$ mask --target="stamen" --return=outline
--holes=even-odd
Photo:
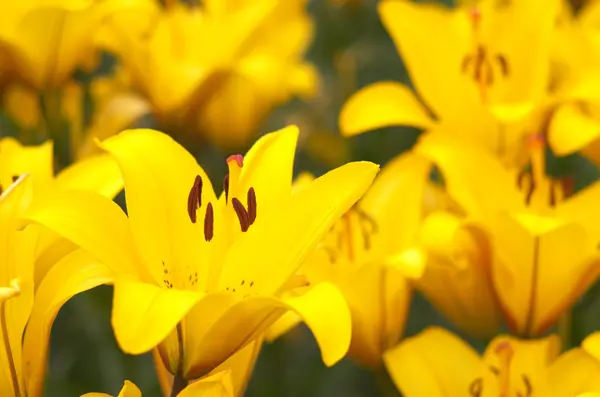
[[[255,222],[257,214],[257,203],[256,198],[255,191],[253,187],[251,187],[248,191],[247,195],[248,215],[249,221],[249,225],[251,225]]]
[[[12,183],[14,183],[18,180],[19,176],[20,175],[13,175],[12,178]]]
[[[500,67],[501,72],[504,77],[508,77],[509,75],[509,67],[507,59],[501,54],[497,54],[496,56],[496,60]]]
[[[520,191],[525,190],[524,183],[526,176],[529,184],[526,188],[525,193],[525,204],[530,205],[534,193],[536,189],[536,183],[533,174],[529,170],[524,170],[520,172],[517,178],[517,185]]]
[[[2,195],[4,190],[3,189],[2,185],[0,185],[0,195]]]
[[[514,351],[512,347],[508,341],[504,341],[499,344],[495,347],[495,352],[499,357],[501,365],[500,378],[500,390],[499,397],[508,397],[508,393],[510,384],[510,366],[512,359],[514,355]]]
[[[483,382],[482,378],[477,378],[470,384],[469,389],[469,394],[474,397],[480,397],[482,393],[483,389]]]
[[[229,184],[229,174],[226,174],[223,180],[223,190],[225,195],[226,203],[228,202]]]
[[[236,161],[237,164],[239,168],[242,168],[243,166],[243,156],[239,154],[235,154],[237,155],[232,155],[227,158],[226,162],[229,163],[232,161]]]
[[[572,196],[574,192],[574,181],[572,177],[571,176],[567,176],[561,180],[561,182],[563,193],[563,198],[567,198]]]
[[[523,396],[521,393],[517,393],[518,395],[518,397],[531,397],[532,395],[533,390],[531,382],[528,376],[524,374],[522,374],[522,379],[525,386],[525,393]]]
[[[214,214],[213,210],[212,203],[209,202],[207,206],[204,221],[204,232],[205,240],[208,242],[212,240],[214,233]]]
[[[234,197],[231,202],[234,209],[239,220],[242,232],[246,232],[250,225],[248,212],[242,203],[238,199]]]
[[[188,214],[192,223],[196,223],[197,219],[196,210],[201,207],[202,182],[202,178],[198,174],[195,178],[194,183],[192,187],[188,196],[188,201],[187,206]]]

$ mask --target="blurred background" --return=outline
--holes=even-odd
[[[338,116],[343,103],[358,89],[376,81],[395,80],[410,84],[406,70],[378,17],[375,0],[310,0],[307,7],[314,20],[314,36],[305,57],[317,67],[319,78],[315,91],[302,99],[296,97],[276,107],[257,123],[256,129],[260,134],[276,130],[290,124],[297,124],[301,131],[299,150],[297,154],[296,173],[307,170],[319,174],[351,160],[369,160],[383,165],[393,157],[412,146],[419,136],[419,130],[408,128],[386,128],[350,138],[341,137],[338,130]],[[59,314],[53,328],[51,354],[45,394],[50,397],[78,396],[91,391],[117,393],[125,378],[135,382],[144,392],[144,396],[160,396],[160,391],[150,355],[126,356],[118,349],[110,325],[111,287],[101,287],[77,296],[65,305]],[[273,343],[264,345],[246,394],[250,397],[361,396],[399,396],[383,369],[379,371],[362,368],[347,358],[329,370],[322,364],[319,351],[309,332],[299,327]],[[171,133],[194,154],[213,180],[220,180],[226,172],[225,158],[233,153],[244,153],[253,141],[218,144],[198,135],[165,130],[166,123],[154,115],[146,114],[135,122],[135,126],[155,128]],[[600,313],[600,290],[596,285],[575,307],[571,344],[576,345],[591,331],[600,328],[600,318],[593,313]],[[417,293],[414,298],[405,334],[411,336],[429,325],[438,324],[456,331]],[[572,174],[580,185],[597,177],[597,168],[575,155],[550,162],[551,173]],[[76,80],[90,83],[95,77],[114,74],[116,66],[115,58],[104,52],[92,71],[76,70]],[[0,136],[18,136],[23,129],[6,103],[0,118]],[[58,167],[68,163],[73,157],[68,148],[69,142],[62,134],[55,133]],[[480,349],[487,341],[470,341]],[[87,98],[87,119],[91,118],[91,106]],[[43,136],[32,136],[30,144],[42,140]],[[123,203],[122,194],[116,201]]]

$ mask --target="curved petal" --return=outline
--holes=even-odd
[[[229,371],[231,375],[231,379],[233,387],[234,396],[243,396],[245,393],[247,385],[252,375],[255,364],[263,344],[262,338],[259,338],[242,349],[240,350],[211,372],[211,375],[220,373],[224,371]]]
[[[134,245],[127,217],[117,204],[110,200],[95,193],[83,191],[74,191],[54,190],[35,201],[23,216],[26,219],[40,224],[63,236],[90,253],[107,266],[117,273],[138,274],[142,275]]]
[[[600,362],[600,331],[596,331],[586,337],[581,346],[588,354],[595,358]]]
[[[516,182],[510,172],[502,167],[501,163],[488,153],[479,148],[451,140],[442,132],[437,133],[431,133],[421,139],[417,145],[416,150],[436,164],[441,170],[449,194],[466,210],[476,218],[482,218],[488,214],[492,214],[502,209],[522,208],[522,200],[518,191]],[[479,165],[475,168],[473,164]]]
[[[600,182],[595,182],[578,192],[573,196],[560,203],[556,208],[556,215],[575,222],[583,226],[592,242],[600,241],[600,210],[598,210],[596,205],[600,200]]]
[[[397,82],[379,82],[368,86],[355,93],[345,104],[340,115],[340,130],[343,135],[350,136],[379,128],[391,126],[409,126],[426,129],[430,127],[434,122],[428,111],[419,101],[409,88]]]
[[[125,381],[122,389],[117,397],[142,397],[141,391],[139,389],[136,385],[129,381]],[[86,393],[80,397],[111,397],[110,395],[103,393]]]
[[[216,199],[210,180],[191,154],[169,136],[158,131],[143,129],[125,131],[104,141],[101,146],[115,157],[121,169],[124,181],[128,215],[134,239],[144,263],[157,283],[162,283],[164,267],[171,272],[176,286],[182,283],[185,285],[190,274],[197,272],[200,283],[206,283],[211,259],[208,253],[208,245],[198,224],[192,223],[186,207],[191,189],[197,176],[202,177],[201,210]],[[189,269],[192,264],[196,269]]]
[[[127,278],[119,278],[115,281],[112,316],[112,324],[117,341],[124,352],[131,354],[141,354],[150,350],[166,338],[169,334],[185,316],[190,309],[201,299],[202,295],[191,291],[164,288]]]
[[[366,162],[354,162],[338,168],[317,179],[304,189],[283,200],[264,217],[258,216],[255,222],[230,248],[225,259],[218,289],[235,288],[241,284],[253,285],[253,290],[266,294],[272,294],[278,291],[297,270],[308,253],[314,249],[336,220],[352,206],[366,191],[378,171],[378,165]]]
[[[16,139],[9,137],[0,139],[0,171],[0,184],[5,188],[12,183],[12,177],[20,175],[24,173],[31,173],[33,176],[34,189],[38,190],[41,187],[46,187],[51,183],[53,176],[53,145],[50,140],[45,143],[38,146],[22,146]]]
[[[43,392],[43,384],[45,376],[50,333],[55,317],[66,302],[75,295],[88,290],[102,284],[107,284],[113,282],[113,272],[99,261],[81,249],[70,254],[59,262],[50,270],[42,283],[37,290],[33,308],[25,334],[23,343],[24,369],[24,378],[26,379],[28,396],[41,397]]]
[[[471,50],[472,43],[469,39],[471,26],[467,13],[452,10],[436,4],[420,4],[403,1],[387,0],[381,2],[378,7],[379,13],[383,23],[393,40],[408,70],[411,80],[420,96],[440,119],[453,118],[465,118],[470,110],[477,107],[480,101],[475,84],[468,76],[461,74],[461,67],[465,57]]]
[[[495,254],[497,259],[492,266],[492,275],[497,293],[513,332],[523,335],[532,336],[541,334],[555,322],[560,314],[585,292],[597,275],[600,268],[597,260],[589,260],[592,255],[593,249],[582,226],[553,218],[547,218],[527,213],[507,214],[499,218],[493,234],[495,243]]]
[[[567,103],[559,107],[554,113],[549,125],[549,143],[552,149],[557,155],[562,156],[570,154],[579,151],[600,139],[600,122],[586,114],[583,107],[576,103]]]
[[[230,371],[224,371],[192,383],[179,393],[177,397],[233,397],[238,394],[234,394]]]
[[[548,378],[552,389],[556,395],[573,396],[577,396],[578,393],[595,391],[600,393],[600,361],[591,356],[581,349],[577,348],[569,351],[561,355],[552,364],[548,372]]]
[[[458,337],[441,328],[431,327],[416,336],[407,339],[397,347],[387,352],[384,356],[386,367],[398,389],[407,397],[441,397],[465,395],[472,381],[476,378],[480,364],[480,358],[472,348]],[[460,361],[460,365],[455,364]]]
[[[120,170],[113,158],[108,155],[104,154],[102,155],[94,156],[77,162],[62,170],[55,178],[55,186],[62,189],[75,190],[83,190],[96,192],[104,196],[113,199],[123,188],[123,181]]]
[[[336,287],[326,282],[315,286],[303,295],[290,298],[284,301],[275,297],[256,296],[243,299],[223,310],[218,310],[212,323],[207,324],[206,331],[193,349],[186,349],[197,352],[193,360],[187,362],[184,371],[188,378],[195,378],[211,370],[266,331],[273,323],[289,310],[297,313],[312,331],[320,347],[323,360],[327,366],[333,365],[345,355],[350,343],[351,321],[349,310],[342,295]]]
[[[69,240],[56,235],[56,234],[46,229],[43,229],[44,232],[48,231],[52,240],[48,245],[40,248],[38,241],[38,250],[36,254],[35,264],[34,287],[37,289],[50,269],[64,257],[68,254],[80,248],[76,244]]]

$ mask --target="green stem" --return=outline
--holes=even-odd
[[[397,397],[400,395],[389,376],[385,368],[382,367],[374,371],[375,378],[377,386],[379,391],[379,395],[383,397]]]

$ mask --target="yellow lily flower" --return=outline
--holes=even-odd
[[[435,139],[431,134],[429,139],[421,140],[417,150],[436,163],[442,172],[450,195],[464,208],[470,219],[486,230],[491,242],[493,259],[490,274],[498,300],[511,331],[519,335],[533,336],[540,335],[555,323],[559,316],[573,304],[597,278],[600,267],[597,246],[600,239],[600,230],[597,219],[600,215],[594,203],[600,198],[600,183],[596,182],[574,196],[567,181],[551,180],[545,173],[545,140],[537,134],[530,137],[530,171],[515,174],[504,169],[498,161],[487,153],[476,148],[452,144],[446,139]]]
[[[337,222],[321,244],[321,248],[308,258],[302,269],[311,285],[330,282],[340,288],[351,310],[353,327],[350,355],[364,365],[376,368],[381,365],[381,354],[398,343],[402,335],[412,296],[412,281],[418,279],[424,271],[425,259],[414,246],[419,225],[423,216],[423,199],[427,177],[430,166],[428,161],[419,155],[410,152],[399,156],[386,165],[364,197]],[[291,328],[299,320],[287,315],[270,331],[269,339],[273,339]],[[304,176],[295,183],[297,189],[305,189],[309,182]],[[303,291],[297,291],[290,296],[302,295]]]
[[[600,32],[597,27],[600,16],[600,5],[594,1],[587,5],[574,17],[572,11],[566,13],[556,33],[555,48],[553,60],[560,75],[560,85],[557,89],[560,93],[560,102],[556,108],[548,127],[549,144],[555,153],[562,156],[580,151],[596,163],[600,163],[600,98],[597,93],[600,83],[600,59],[598,55],[600,48],[599,36]]]
[[[384,358],[388,371],[404,397],[479,397],[490,396],[555,397],[574,397],[585,392],[600,392],[600,364],[581,349],[576,348],[559,355],[559,340],[554,336],[536,340],[521,340],[507,336],[497,336],[487,347],[482,356],[458,337],[443,329],[432,327],[411,338],[404,341],[401,345],[386,353]]]
[[[0,254],[3,258],[0,262],[2,278],[0,282],[0,334],[2,346],[0,350],[0,388],[4,396],[13,397],[27,396],[34,397],[41,397],[46,366],[50,329],[55,318],[63,303],[74,295],[95,286],[95,282],[103,283],[107,276],[104,266],[98,267],[90,256],[80,251],[76,251],[66,256],[51,269],[40,285],[34,285],[34,265],[36,257],[36,245],[38,241],[38,230],[30,227],[18,232],[19,217],[35,199],[34,192],[34,175],[25,174],[21,176],[0,195]],[[85,284],[77,281],[85,274]]]
[[[231,382],[228,373],[219,373],[208,378],[195,382],[188,386],[175,396],[179,397],[233,397]],[[117,397],[142,397],[142,394],[135,384],[129,381],[125,381],[124,385]],[[103,393],[87,393],[80,397],[111,397],[110,395]]]
[[[94,33],[109,17],[120,11],[139,7],[137,0],[109,0],[105,1],[83,0],[52,1],[32,0],[25,0],[17,2],[3,2],[0,6],[0,52],[7,63],[0,70],[0,74],[6,72],[11,79],[15,79],[32,87],[37,91],[41,91],[59,88],[69,79],[72,73],[94,49]]]
[[[299,313],[313,332],[320,346],[325,364],[331,365],[343,357],[350,342],[350,315],[342,295],[334,286],[327,284],[316,286],[303,296],[294,300],[282,301],[279,296],[302,262],[338,218],[350,208],[367,189],[379,168],[367,162],[350,163],[324,175],[296,194],[290,195],[293,160],[298,132],[296,128],[290,128],[262,137],[245,156],[231,156],[228,161],[229,173],[224,182],[224,193],[218,199],[206,174],[186,150],[165,134],[150,130],[130,130],[104,141],[102,145],[118,162],[124,176],[128,217],[112,202],[100,196],[81,192],[57,193],[31,209],[25,217],[51,229],[83,248],[117,273],[112,314],[112,323],[117,341],[124,351],[131,354],[141,354],[157,346],[165,366],[181,381],[199,379],[252,341],[289,309]]]
[[[353,135],[385,126],[405,125],[427,130],[440,126],[453,136],[476,143],[511,164],[519,162],[523,133],[523,123],[545,96],[549,70],[550,37],[556,12],[554,3],[541,0],[502,2],[484,0],[477,3],[477,7],[465,6],[451,9],[435,4],[393,0],[385,0],[379,3],[379,14],[406,66],[419,98],[404,84],[389,81],[376,83],[360,90],[345,104],[340,116],[340,129],[344,135]]]
[[[281,1],[277,0],[265,0],[244,4],[232,0],[203,2],[202,8],[176,3],[163,10],[158,7],[152,19],[138,14],[114,20],[113,27],[105,32],[104,45],[121,59],[135,89],[148,103],[161,127],[175,133],[193,131],[212,142],[227,148],[245,145],[256,133],[259,126],[274,107],[288,101],[294,95],[309,96],[315,91],[317,78],[315,68],[301,59],[312,36],[313,27],[311,19],[305,9],[306,0]],[[219,37],[219,40],[207,40],[208,37]]]

